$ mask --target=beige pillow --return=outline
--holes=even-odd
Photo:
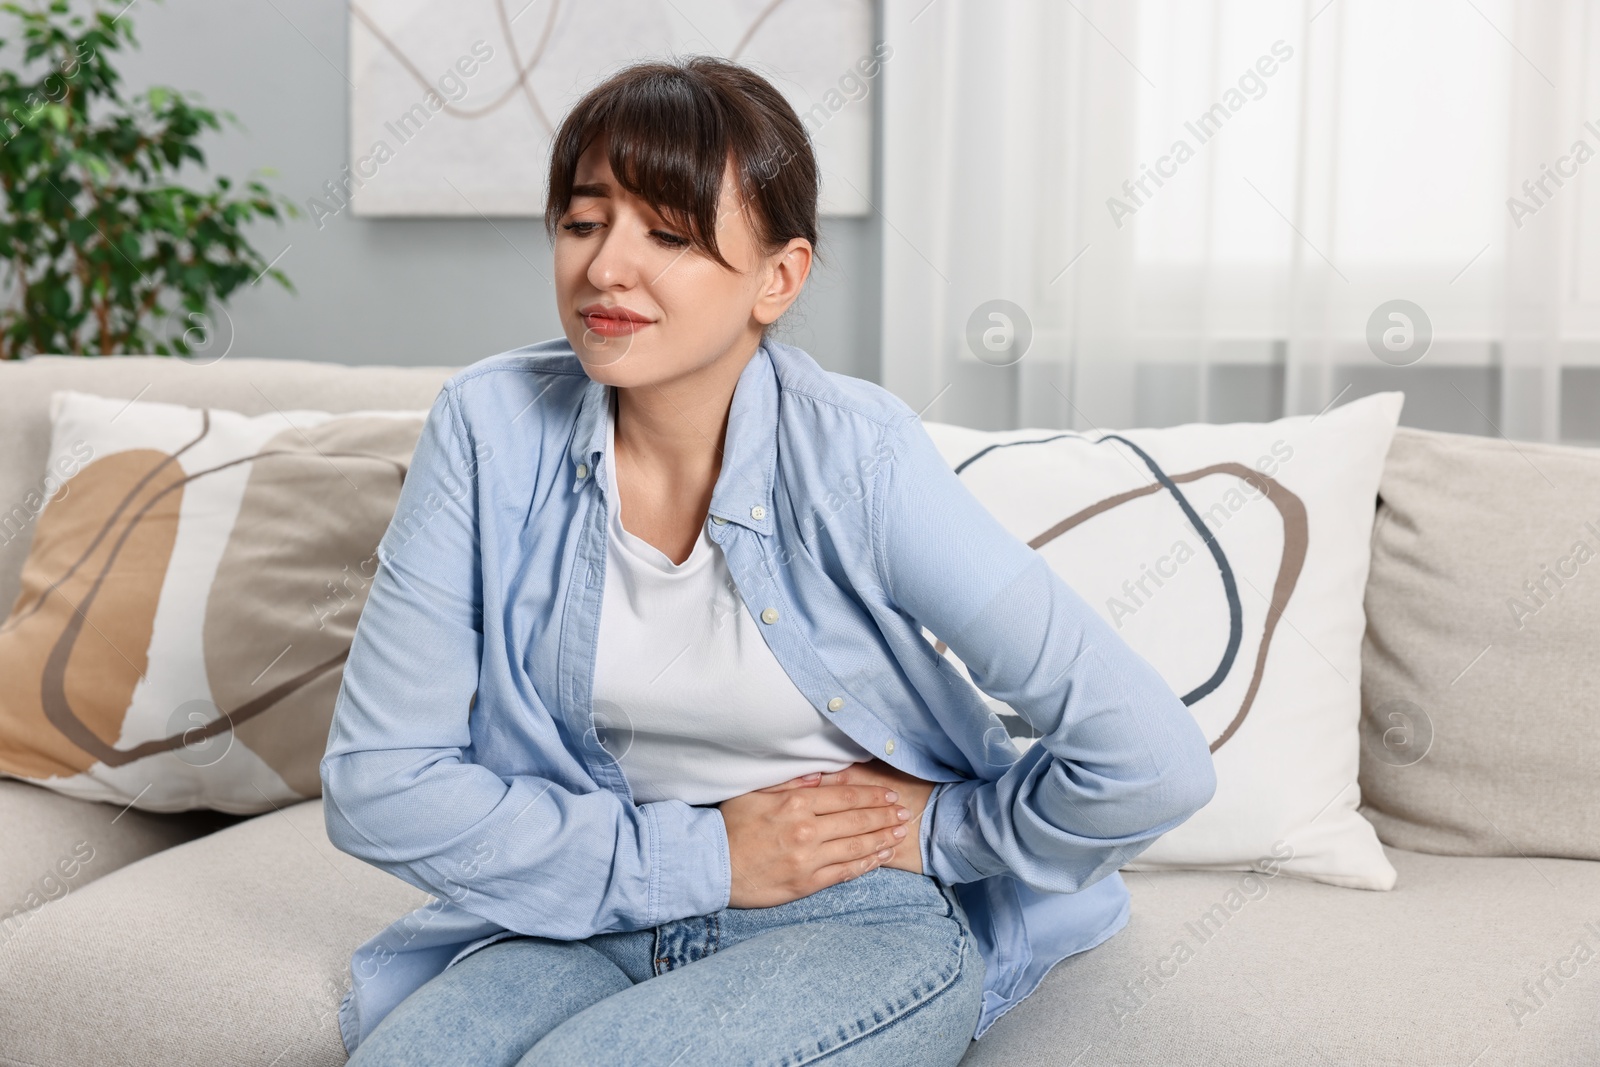
[[[376,566],[375,549],[391,518],[426,411],[278,412],[260,416],[60,391],[51,400],[52,443],[47,469],[65,480],[40,510],[16,605],[0,629],[0,772],[79,797],[161,811],[210,808],[244,815],[320,795],[319,765],[351,637]]]
[[[1499,856],[1531,855],[1600,859],[1600,450],[1401,428],[1396,432],[1382,477],[1365,602],[1368,621],[1362,657],[1362,754],[1359,779],[1365,813],[1384,842],[1401,848],[1454,855]]]

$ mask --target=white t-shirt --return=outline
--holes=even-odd
[[[595,723],[601,744],[616,757],[638,803],[675,798],[691,804],[712,804],[814,771],[834,771],[873,757],[802,696],[769,650],[757,622],[741,602],[721,548],[710,539],[708,514],[690,556],[679,566],[657,548],[623,528],[617,507],[614,413],[608,415],[606,466],[609,505],[608,546],[594,685]]]

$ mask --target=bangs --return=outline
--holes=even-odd
[[[799,234],[815,242],[816,167],[799,120],[770,86],[761,85],[787,113],[791,128],[781,128],[759,109],[774,107],[771,100],[754,99],[749,85],[729,86],[729,75],[760,81],[752,72],[696,58],[683,64],[645,63],[624,70],[590,92],[569,112],[552,142],[545,224],[552,241],[559,221],[570,206],[579,158],[594,144],[604,140],[608,163],[620,187],[649,205],[711,259],[732,270],[717,246],[716,231],[722,184],[731,159],[741,200],[752,208],[749,221],[759,240],[770,249]],[[773,216],[788,214],[788,201],[805,202],[806,191],[793,192],[761,178],[776,158],[794,163],[799,152],[785,143],[797,135],[803,140],[803,164],[784,177],[805,185],[808,172],[812,225],[799,224],[800,233],[774,234]]]

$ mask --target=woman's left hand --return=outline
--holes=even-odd
[[[936,783],[923,780],[907,774],[878,759],[874,759],[855,763],[840,771],[823,773],[816,779],[798,778],[770,787],[766,791],[813,787],[819,785],[861,785],[882,786],[896,790],[899,795],[896,803],[912,813],[905,823],[908,831],[889,858],[880,865],[923,874],[921,859],[920,832],[922,815]]]

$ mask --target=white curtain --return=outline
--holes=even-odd
[[[930,419],[985,428],[1102,428],[1270,418],[1315,412],[1380,388],[1406,390],[1406,424],[1541,440],[1600,438],[1600,77],[1600,5],[1578,0],[884,0],[883,168],[876,206],[884,220],[882,382]]]

